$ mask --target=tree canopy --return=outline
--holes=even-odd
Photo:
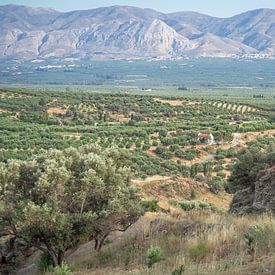
[[[6,163],[0,163],[0,231],[6,231],[23,241],[30,247],[36,247],[50,255],[54,266],[60,265],[64,259],[64,255],[67,250],[77,246],[82,241],[95,240],[95,248],[100,249],[107,236],[113,231],[119,230],[124,231],[139,218],[142,213],[138,189],[131,184],[129,171],[125,165],[126,155],[125,151],[114,149],[102,150],[99,146],[90,145],[78,148],[70,148],[63,151],[51,150],[28,161],[11,160]]]

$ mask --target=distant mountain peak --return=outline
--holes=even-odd
[[[275,10],[269,9],[259,9],[250,11],[228,18],[222,19],[194,12],[178,12],[166,14],[150,9],[146,9],[129,6],[113,6],[87,10],[72,11],[64,13],[48,8],[34,8],[16,5],[0,6],[0,37],[1,41],[0,48],[0,58],[38,58],[79,56],[91,58],[100,56],[104,58],[144,58],[151,57],[174,58],[183,56],[196,57],[204,56],[223,57],[251,54],[262,54],[275,55]]]
[[[35,12],[39,13],[44,12],[50,12],[59,13],[58,11],[52,8],[48,7],[30,7],[22,5],[11,4],[7,4],[7,5],[0,6],[0,8],[12,11],[20,10],[26,10]]]

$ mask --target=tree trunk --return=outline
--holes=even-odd
[[[50,254],[52,259],[53,265],[53,267],[57,267],[59,265],[58,262],[58,256],[57,258],[55,254],[54,256],[51,252]]]
[[[108,236],[108,234],[107,234],[100,240],[97,251],[100,251],[105,241]]]
[[[52,257],[53,267],[56,267],[61,266],[64,260],[64,253],[63,251],[59,251],[56,256],[54,253],[50,253],[51,257]]]
[[[98,248],[98,243],[99,245],[98,239],[95,239],[95,244],[94,249],[97,250]]]
[[[61,266],[64,260],[64,252],[63,251],[59,251],[58,254],[58,265]]]

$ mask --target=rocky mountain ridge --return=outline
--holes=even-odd
[[[95,58],[99,59],[165,58],[196,57],[226,57],[250,55],[258,55],[275,56],[275,10],[267,9],[254,10],[229,18],[223,19],[192,12],[181,12],[166,14],[149,9],[124,6],[115,6],[90,10],[68,12],[64,13],[52,9],[42,8],[35,8],[13,5],[0,6],[0,58],[25,59],[60,57]]]

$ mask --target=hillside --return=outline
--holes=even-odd
[[[275,54],[275,37],[274,33],[275,11],[270,9],[263,9],[251,11],[229,18],[223,19],[192,12],[182,12],[167,14],[148,9],[124,6],[115,6],[90,10],[76,11],[62,13],[52,9],[27,7],[14,5],[0,6],[0,58],[33,59],[33,58],[68,57],[95,58],[101,59],[112,58],[116,59],[127,58],[150,58],[154,57],[163,58],[194,57],[226,57],[234,55],[265,54],[272,56]]]
[[[242,218],[232,216],[252,210],[261,212],[274,211],[274,121],[271,115],[273,104],[272,95],[266,92],[260,101],[252,95],[230,93],[226,95],[200,97],[192,91],[185,91],[184,96],[143,95],[69,90],[40,89],[35,88],[1,88],[0,96],[0,274],[13,273],[26,275],[37,274],[47,270],[54,275],[61,268],[69,268],[76,274],[185,274],[213,274],[260,274],[261,270],[274,270],[275,236],[274,218],[264,213],[258,217],[248,215]],[[70,266],[55,267],[65,262]],[[69,271],[61,274],[73,274]]]

